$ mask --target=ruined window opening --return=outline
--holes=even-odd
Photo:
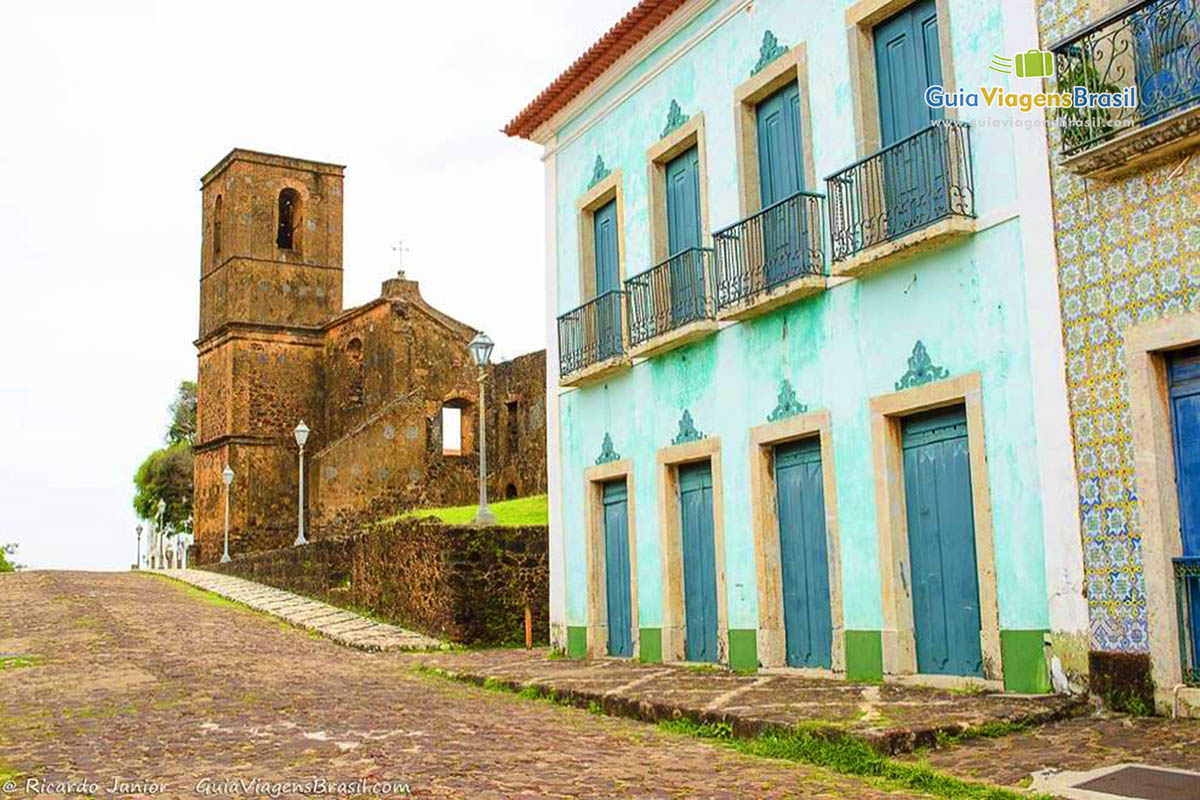
[[[223,199],[221,195],[218,195],[214,204],[212,229],[214,261],[220,255],[222,248],[222,221]]]
[[[518,494],[517,488],[514,484],[510,483],[505,487],[505,499],[509,500],[517,498]]]
[[[462,409],[454,406],[443,406],[441,414],[443,455],[460,455],[462,451]]]
[[[363,344],[361,338],[355,337],[350,340],[347,346],[347,358],[351,372],[348,389],[348,403],[353,404],[360,404],[364,402],[364,393],[365,373],[363,359]]]
[[[506,403],[506,412],[508,448],[510,452],[516,450],[519,440],[519,410],[518,401],[514,400]]]
[[[300,200],[298,192],[290,187],[280,192],[278,203],[278,219],[277,246],[281,249],[294,249],[295,232],[299,223],[299,214]]]

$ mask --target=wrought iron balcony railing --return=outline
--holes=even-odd
[[[1178,615],[1179,636],[1184,683],[1193,686],[1200,686],[1200,557],[1182,557],[1173,559]]]
[[[833,261],[841,261],[865,249],[897,238],[951,216],[974,217],[974,193],[969,126],[963,121],[939,120],[930,126],[874,154],[864,158],[827,178]]]
[[[732,225],[714,233],[716,298],[717,309],[721,310],[752,301],[799,277],[824,275],[824,250],[823,195],[805,191],[798,192]]]
[[[1193,0],[1141,0],[1108,15],[1050,47],[1055,55],[1056,86],[1059,93],[1072,91],[1077,85],[1091,92],[1118,92],[1136,86],[1137,106],[1130,108],[1060,108],[1055,113],[1060,125],[1063,155],[1073,156],[1110,139],[1123,130],[1156,122],[1180,110],[1200,104],[1200,4]]]
[[[558,316],[558,332],[560,363],[560,377],[566,377],[592,365],[623,354],[622,291],[610,290],[574,309]]]
[[[713,301],[712,250],[708,248],[690,248],[679,253],[652,268],[626,280],[625,289],[629,323],[630,346],[634,347],[661,335],[699,320],[714,318]]]

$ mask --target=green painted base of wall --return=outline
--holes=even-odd
[[[883,666],[881,633],[877,631],[860,631],[846,630],[845,635],[845,659],[847,680],[880,682],[883,677]]]
[[[1043,694],[1051,691],[1051,683],[1044,650],[1044,637],[1047,631],[1039,630],[1001,630],[1001,652],[1003,663],[1003,676],[1005,691],[1032,694]]]
[[[587,628],[580,626],[569,626],[567,630],[567,657],[574,659],[582,659],[586,657],[587,653]]]
[[[730,629],[728,633],[729,647],[729,666],[736,671],[745,672],[756,672],[758,667],[756,637],[756,629]]]
[[[662,633],[660,628],[639,628],[639,661],[643,663],[662,663]]]

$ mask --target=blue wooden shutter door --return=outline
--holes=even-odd
[[[679,467],[679,481],[686,630],[686,660],[716,662],[718,655],[717,639],[718,632],[711,466],[708,461]]]
[[[830,668],[832,664],[832,630],[822,468],[819,438],[775,447],[775,470],[786,649],[786,662],[789,666]]]
[[[629,556],[627,490],[625,479],[603,483],[602,499],[604,515],[606,595],[607,605],[608,651],[610,655],[628,657],[633,656],[630,561]]]
[[[593,213],[596,280],[595,333],[599,360],[622,352],[621,337],[620,295],[614,292],[620,288],[616,203],[614,199]]]
[[[704,292],[703,262],[699,254],[694,251],[701,243],[700,200],[697,148],[693,147],[666,165],[666,192],[668,247],[670,259],[670,297],[672,317],[676,327],[701,317]]]
[[[932,109],[925,103],[924,94],[929,86],[942,83],[935,0],[923,0],[874,27],[874,37],[882,148],[898,145],[883,154],[882,161],[888,235],[894,237],[941,218],[948,211],[948,195],[945,184],[946,158],[942,137],[931,135],[909,138],[943,116],[941,109]]]
[[[903,421],[903,463],[910,560],[909,581],[912,596],[918,672],[922,673],[982,676],[979,600],[967,432],[964,409],[958,408],[914,416]]]
[[[801,134],[798,84],[793,83],[784,87],[760,103],[757,108],[757,139],[761,202],[765,212],[762,221],[764,282],[769,287],[799,275],[804,262],[802,256],[807,220],[800,211],[801,205],[798,201],[770,208],[803,189]]]
[[[1176,473],[1183,555],[1187,557],[1200,557],[1200,349],[1193,348],[1176,355],[1170,362],[1170,403],[1173,426]],[[1190,620],[1194,670],[1200,670],[1200,612],[1200,581],[1191,580],[1188,589],[1190,607],[1193,611]]]

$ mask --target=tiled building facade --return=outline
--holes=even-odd
[[[1181,680],[1180,632],[1171,557],[1180,555],[1179,496],[1174,475],[1155,477],[1153,464],[1170,472],[1176,448],[1191,449],[1188,441],[1169,442],[1173,412],[1164,413],[1168,362],[1190,344],[1200,311],[1200,158],[1196,153],[1200,91],[1196,54],[1200,49],[1200,8],[1188,0],[1121,3],[1054,0],[1037,3],[1042,46],[1055,49],[1059,88],[1074,81],[1079,52],[1093,52],[1095,81],[1116,86],[1137,84],[1141,95],[1139,112],[1107,115],[1095,142],[1052,125],[1048,129],[1066,371],[1079,494],[1089,626],[1090,672],[1093,689],[1115,701],[1157,693],[1160,707],[1176,702],[1172,692]],[[1126,130],[1110,124],[1110,116],[1136,123]]]

